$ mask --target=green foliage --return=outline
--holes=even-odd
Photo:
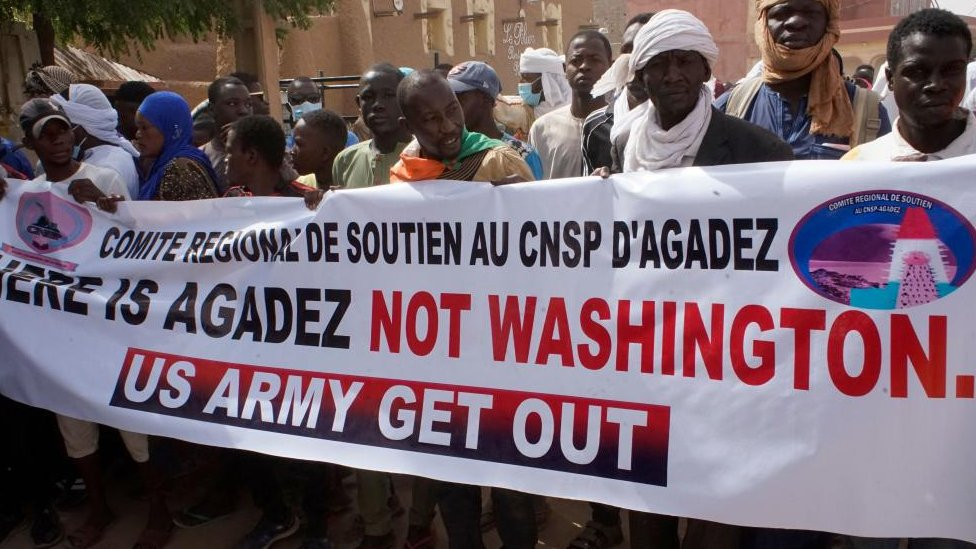
[[[112,56],[152,49],[156,40],[163,38],[190,37],[196,41],[212,31],[229,36],[241,26],[241,16],[234,7],[238,4],[231,0],[0,0],[0,20],[29,20],[34,12],[52,21],[60,43],[65,43],[80,40]],[[293,26],[306,29],[310,23],[310,15],[327,11],[332,8],[334,0],[263,0],[265,12],[279,20],[286,20]],[[250,1],[240,3],[249,7]]]

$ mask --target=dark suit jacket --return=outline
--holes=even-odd
[[[740,119],[726,115],[713,107],[711,119],[694,162],[693,166],[708,166],[794,160],[792,148],[776,135],[760,127]],[[629,134],[622,134],[613,142],[611,152],[612,163],[611,173],[622,173],[623,157]]]

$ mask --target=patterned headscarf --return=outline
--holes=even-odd
[[[42,87],[36,85],[39,83],[45,88],[50,90],[54,94],[58,94],[68,89],[70,85],[77,82],[77,77],[68,69],[61,67],[52,65],[39,68],[34,68],[29,70],[27,76],[27,86]]]
[[[808,48],[794,50],[776,43],[768,30],[767,17],[769,8],[789,0],[756,0],[757,19],[755,25],[755,39],[763,58],[763,81],[774,84],[790,81],[812,74],[808,96],[808,113],[812,116],[811,130],[812,134],[850,137],[853,132],[853,108],[845,86],[838,62],[830,52],[840,38],[839,21],[839,0],[817,0],[827,11],[827,28],[819,43]]]

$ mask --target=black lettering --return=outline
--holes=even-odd
[[[733,245],[734,253],[733,268],[736,270],[754,270],[754,263],[753,259],[743,256],[742,251],[752,249],[752,238],[743,236],[743,231],[753,231],[753,220],[750,218],[735,218],[733,221]]]
[[[275,287],[264,288],[264,294],[265,308],[267,315],[267,325],[265,335],[265,342],[272,343],[281,343],[286,341],[292,330],[293,307],[289,295],[284,289]],[[277,326],[277,314],[278,306],[281,306],[281,313],[282,323],[280,327]]]
[[[195,232],[183,257],[183,263],[199,263],[200,249],[207,237],[207,233],[203,232]]]
[[[661,236],[661,249],[665,266],[669,269],[675,269],[681,266],[683,262],[683,247],[680,241],[676,240],[672,241],[670,235],[678,236],[682,233],[680,224],[677,220],[669,219],[663,225]],[[669,252],[674,252],[673,255]]]
[[[112,227],[106,231],[99,252],[99,258],[108,258],[112,253],[112,248],[109,244],[110,239],[113,238],[117,240],[121,234],[119,229],[115,227]]]
[[[325,302],[330,303],[336,303],[336,307],[322,335],[321,342],[322,347],[345,349],[349,349],[350,345],[350,337],[346,335],[338,335],[336,332],[343,318],[351,303],[351,291],[339,289],[325,289],[324,294]]]
[[[227,306],[223,306],[219,307],[216,317],[222,321],[219,324],[214,321],[214,308],[216,300],[221,297],[231,302],[236,301],[237,295],[233,287],[230,284],[222,283],[214,287],[207,296],[202,304],[201,311],[201,322],[204,332],[209,336],[215,338],[223,337],[230,333],[232,327],[234,312],[234,308]]]
[[[730,236],[730,232],[727,223],[721,219],[708,219],[709,243],[709,263],[712,269],[725,269],[729,264],[731,255]],[[721,241],[721,255],[719,252],[718,245]]]
[[[359,239],[360,231],[359,224],[351,221],[347,228],[347,239],[350,244],[350,249],[347,250],[347,257],[351,263],[358,263],[362,257],[362,250]]]
[[[255,289],[252,285],[246,289],[241,308],[241,316],[236,329],[231,339],[240,340],[245,333],[251,333],[252,341],[257,342],[261,341],[262,324],[255,297]]]
[[[626,267],[629,262],[630,254],[630,234],[628,228],[627,223],[622,221],[614,221],[613,226],[613,253],[612,264],[613,268],[621,268]]]
[[[157,293],[159,288],[157,282],[150,280],[140,280],[137,284],[130,297],[135,307],[131,304],[126,304],[122,306],[121,311],[123,320],[130,325],[141,325],[148,317],[151,300],[151,295]]]
[[[316,288],[296,288],[296,303],[297,317],[295,339],[295,345],[314,346],[319,346],[320,341],[320,337],[318,333],[305,331],[307,323],[317,323],[320,317],[318,309],[308,309],[308,301],[321,301],[321,291]]]
[[[691,219],[689,229],[689,237],[687,243],[686,260],[684,266],[685,269],[690,269],[693,262],[698,262],[701,269],[708,269],[707,257],[699,220]]]
[[[774,241],[778,228],[778,219],[774,218],[758,218],[756,222],[757,229],[765,232],[763,239],[756,256],[756,271],[779,271],[779,261],[776,259],[767,259],[768,253]]]
[[[563,265],[572,268],[578,267],[582,254],[582,247],[579,238],[581,231],[578,221],[567,221],[563,227],[563,240],[568,250],[562,253],[562,257]]]
[[[325,254],[325,258],[326,262],[334,263],[339,261],[339,254],[333,248],[338,245],[338,238],[336,233],[338,232],[338,223],[332,222],[328,222],[323,224],[325,228],[326,247]]]
[[[116,320],[116,309],[120,300],[128,291],[132,283],[127,279],[122,279],[120,279],[120,286],[106,302],[105,319],[113,321]]]
[[[530,267],[534,265],[539,254],[536,250],[529,250],[526,240],[527,240],[527,236],[537,237],[539,233],[533,222],[527,222],[522,225],[520,232],[520,258],[523,265],[527,267]]]
[[[163,328],[167,330],[174,330],[175,324],[180,323],[184,324],[185,329],[188,334],[196,334],[195,305],[197,294],[197,284],[194,282],[188,282],[180,296],[174,302],[171,306],[164,321]]]

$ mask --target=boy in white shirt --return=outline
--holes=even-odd
[[[893,132],[857,147],[844,156],[843,160],[919,161],[939,160],[976,153],[976,119],[971,111],[960,107],[967,87],[967,65],[972,43],[971,33],[964,21],[953,13],[938,9],[926,9],[914,13],[903,19],[890,34],[887,49],[888,66],[886,70],[889,88],[893,93],[900,112]]]

